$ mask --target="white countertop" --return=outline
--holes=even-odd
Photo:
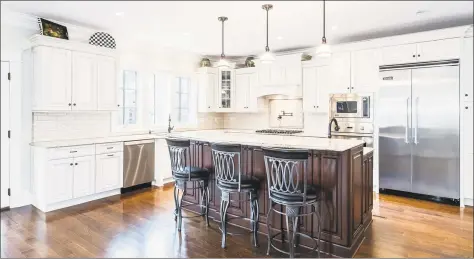
[[[217,142],[265,147],[294,148],[321,150],[336,151],[341,152],[364,144],[364,142],[360,140],[338,139],[332,139],[316,137],[300,136],[265,135],[247,132],[241,132],[226,130],[212,130],[207,131],[194,131],[171,133],[170,137],[191,139],[192,140],[210,142]]]
[[[94,144],[107,143],[127,141],[141,140],[150,139],[162,138],[166,136],[166,133],[155,133],[153,134],[126,135],[120,136],[114,136],[97,138],[75,139],[68,140],[48,141],[34,142],[30,143],[31,146],[38,147],[51,148],[69,146],[85,145]]]

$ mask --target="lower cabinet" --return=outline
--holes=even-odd
[[[81,157],[74,158],[73,172],[73,198],[77,198],[89,195],[94,194],[94,190],[95,174],[94,175],[95,169],[95,160],[94,156],[87,156]]]
[[[47,167],[46,174],[46,187],[45,191],[46,197],[46,203],[50,204],[67,200],[73,198],[73,185],[74,171],[73,166],[74,158],[65,158],[67,159],[50,160]]]
[[[103,192],[123,187],[123,152],[115,152],[117,153],[112,153],[96,155],[95,182],[95,193]]]

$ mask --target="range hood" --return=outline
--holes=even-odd
[[[258,98],[275,99],[302,99],[302,88],[301,86],[291,85],[270,85],[266,86],[262,86],[256,87],[255,91]]]

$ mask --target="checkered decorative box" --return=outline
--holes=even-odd
[[[115,49],[116,47],[115,39],[109,34],[104,32],[96,32],[91,36],[89,40],[89,44],[94,45],[110,48]]]

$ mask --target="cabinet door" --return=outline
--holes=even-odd
[[[257,112],[258,110],[258,101],[255,90],[257,89],[258,85],[258,76],[256,72],[255,73],[249,74],[249,88],[247,92],[247,109],[246,107],[247,112]]]
[[[473,140],[474,142],[473,136],[474,132],[473,131],[473,115],[474,117],[473,108],[473,104],[471,101],[470,103],[466,103],[464,106],[463,113],[463,138],[462,143],[464,143],[464,152],[471,153],[473,153]]]
[[[72,92],[73,110],[97,110],[97,56],[95,55],[79,52],[72,52]]]
[[[94,190],[95,188],[94,184],[95,180],[95,156],[86,156],[84,157],[79,157],[74,159],[73,190],[73,198],[77,198],[89,195],[94,194]]]
[[[198,91],[199,95],[198,104],[198,112],[206,113],[207,112],[211,112],[215,111],[216,98],[216,94],[218,85],[217,73],[218,73],[217,69],[213,68],[200,68],[198,74]]]
[[[271,83],[271,64],[262,64],[258,65],[259,82],[260,86],[264,86],[272,84]]]
[[[116,189],[123,187],[123,152],[118,152],[116,153],[104,154],[96,156],[96,171],[95,188],[95,192],[98,193]]]
[[[218,77],[217,73],[212,73],[208,74],[208,82],[207,86],[206,97],[207,111],[212,112],[216,110],[216,95],[218,88]]]
[[[316,74],[317,97],[317,111],[323,113],[328,113],[329,111],[329,101],[331,92],[331,88],[330,67],[328,66],[320,66],[322,67],[317,67]]]
[[[68,158],[64,159],[52,160],[48,161],[48,168],[46,172],[46,199],[48,204],[51,204],[71,199],[73,198],[73,158]]]
[[[71,110],[71,51],[49,47],[41,46],[34,48],[33,52],[34,58],[34,77],[33,100],[33,105],[32,109],[35,111],[64,111]]]
[[[285,59],[281,59],[280,57],[277,57],[276,61],[271,64],[270,67],[270,84],[273,85],[280,85],[285,84],[286,80],[286,69]]]
[[[116,81],[117,77],[116,68],[116,62],[114,58],[102,56],[98,56],[97,59],[97,90],[98,110],[114,110],[118,109],[117,96],[117,86]]]
[[[366,50],[355,51],[351,53],[351,75],[352,79],[351,88],[351,92],[357,92],[361,93],[368,92],[372,92],[376,91],[377,86],[379,77],[378,77],[380,62],[381,64],[380,55],[380,51],[377,49],[370,49]]]
[[[317,98],[318,100],[317,91],[317,67],[305,67],[302,69],[303,77],[303,108],[304,112],[316,112],[318,107]]]
[[[464,157],[463,168],[464,180],[463,178],[464,188],[464,198],[474,199],[473,198],[473,162],[474,164],[473,157],[474,155],[471,153],[466,153]]]
[[[218,98],[219,102],[218,104],[219,108],[218,111],[225,112],[226,112],[230,111],[233,107],[233,103],[235,98],[234,93],[235,95],[234,82],[234,75],[233,70],[229,69],[223,69],[219,70],[219,85]]]
[[[461,44],[460,39],[456,38],[454,39],[449,39],[432,41],[419,43],[417,45],[417,61],[420,62],[434,61],[441,60],[456,59],[460,57]]]
[[[351,81],[350,70],[350,61],[351,63],[350,56],[350,52],[344,52],[340,53],[334,53],[331,58],[330,71],[331,78],[330,91],[332,93],[346,93],[350,92],[350,85]]]
[[[460,59],[461,65],[461,89],[462,98],[466,101],[473,102],[473,87],[474,89],[473,73],[474,69],[473,64],[473,56],[474,58],[473,50],[474,46],[473,45],[473,37],[463,39],[463,51]]]
[[[406,44],[402,45],[399,45],[395,46],[385,47],[381,49],[382,53],[382,65],[400,64],[407,63],[412,63],[416,62],[416,56],[417,48],[416,44]]]
[[[238,112],[246,112],[248,101],[248,95],[250,84],[250,75],[248,74],[237,74],[235,80],[236,84],[235,107],[235,111]]]
[[[302,82],[302,71],[301,58],[301,54],[293,54],[289,55],[279,56],[278,59],[280,63],[284,68],[284,75],[283,73],[284,78],[284,82],[280,82],[280,84],[283,83],[287,85],[296,86],[301,86]]]

